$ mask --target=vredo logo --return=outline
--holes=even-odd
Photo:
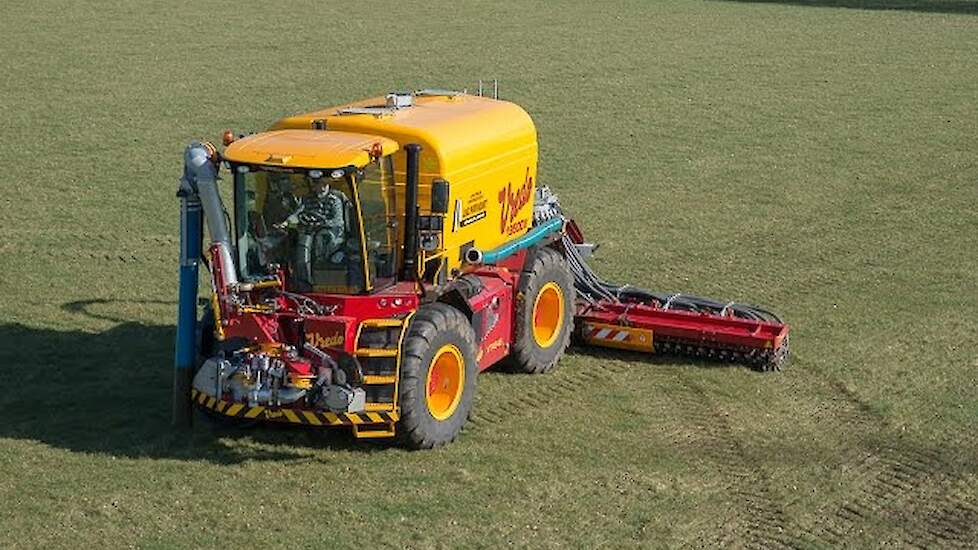
[[[523,183],[514,189],[510,181],[506,187],[500,190],[498,197],[501,206],[500,231],[507,235],[511,235],[526,229],[528,221],[526,217],[519,219],[521,210],[530,202],[533,186],[533,179],[529,174],[529,167],[527,167]]]
[[[344,337],[342,333],[328,334],[324,335],[317,332],[308,332],[306,335],[306,341],[310,344],[320,349],[333,348],[342,346],[344,341]]]

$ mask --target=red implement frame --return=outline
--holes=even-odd
[[[786,350],[789,327],[785,324],[744,319],[728,315],[717,315],[667,309],[646,304],[600,301],[595,304],[580,303],[576,318],[579,335],[587,344],[636,351],[688,355],[750,363],[773,369],[780,369],[780,350]]]

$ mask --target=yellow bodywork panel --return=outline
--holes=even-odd
[[[383,155],[394,153],[399,148],[395,141],[378,136],[344,132],[323,132],[309,128],[300,130],[296,129],[271,131],[250,135],[235,141],[224,152],[224,158],[232,162],[286,167],[307,168],[342,168],[348,166],[362,167],[370,162],[370,151],[378,143]]]
[[[283,131],[319,133],[323,147],[340,148],[329,144],[331,140],[349,144],[347,135],[357,135],[365,145],[380,137],[395,141],[400,149],[394,156],[394,162],[398,204],[403,204],[405,176],[405,154],[402,148],[409,143],[421,144],[419,202],[422,215],[429,215],[431,182],[436,178],[450,182],[449,212],[445,220],[444,239],[439,250],[426,255],[427,260],[441,255],[447,261],[446,268],[450,270],[461,266],[461,248],[468,246],[491,250],[527,232],[531,225],[537,166],[537,139],[534,124],[526,112],[514,103],[484,97],[461,94],[453,95],[413,96],[413,106],[385,110],[385,98],[379,97],[282,119],[274,124],[271,132],[254,136],[275,135]],[[365,114],[344,114],[345,109],[371,108],[376,112]],[[294,155],[311,155],[316,145],[309,141],[310,149],[295,150]],[[326,130],[310,130],[324,122]],[[283,146],[275,150],[280,154],[289,154]],[[336,162],[320,166],[337,166]]]

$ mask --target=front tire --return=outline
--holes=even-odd
[[[564,256],[552,248],[537,248],[533,256],[529,258],[520,276],[515,311],[515,333],[511,361],[516,370],[537,375],[552,370],[562,356],[569,343],[573,327],[576,296],[573,278]]]
[[[446,444],[454,440],[467,420],[474,402],[478,370],[475,332],[467,318],[458,310],[444,303],[433,303],[420,307],[412,320],[402,346],[398,402],[401,414],[397,430],[398,436],[403,444],[411,448],[426,449]]]

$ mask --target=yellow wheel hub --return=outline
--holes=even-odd
[[[533,337],[537,345],[542,348],[547,348],[554,344],[560,334],[564,319],[564,296],[560,287],[554,282],[548,282],[540,290],[533,305],[532,318]]]
[[[429,412],[436,420],[444,420],[450,417],[457,408],[462,396],[465,380],[465,368],[463,356],[458,348],[451,344],[445,344],[435,353],[428,371],[426,383],[426,399]]]

